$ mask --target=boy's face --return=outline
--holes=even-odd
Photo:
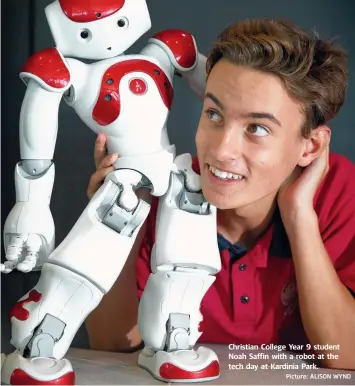
[[[305,149],[306,140],[300,135],[304,119],[300,104],[292,99],[285,90],[280,79],[275,76],[245,67],[240,67],[223,59],[217,63],[211,72],[208,79],[202,113],[196,137],[197,154],[199,159],[203,192],[208,201],[220,209],[237,209],[269,197],[274,197],[282,184],[298,164]]]

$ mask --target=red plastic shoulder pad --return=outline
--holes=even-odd
[[[194,38],[191,34],[182,30],[164,30],[154,35],[152,38],[161,42],[166,46],[167,46],[175,59],[177,63],[183,70],[187,70],[191,68],[195,65],[197,58],[197,50]]]
[[[60,89],[66,88],[70,82],[70,73],[66,63],[64,61],[56,48],[47,48],[36,53],[27,60],[21,70],[21,77],[25,79],[26,74],[30,74],[40,79],[49,86],[53,88]]]

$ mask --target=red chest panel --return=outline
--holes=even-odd
[[[58,89],[66,87],[70,81],[70,74],[68,69],[65,63],[56,48],[49,48],[40,51],[36,53],[28,59],[21,70],[21,72],[29,73],[37,76],[50,86]]]
[[[69,19],[75,22],[91,22],[112,15],[123,7],[125,0],[63,0],[59,0],[60,5],[63,11]]]
[[[38,302],[42,299],[42,294],[35,290],[32,290],[29,294],[28,298],[20,301],[15,304],[12,308],[10,312],[10,320],[13,316],[14,317],[19,320],[23,321],[27,320],[30,315],[29,311],[22,307],[26,304],[32,302]]]
[[[133,59],[113,64],[105,73],[102,80],[100,92],[97,102],[93,110],[93,119],[102,126],[107,125],[113,122],[119,117],[121,109],[119,90],[121,79],[126,75],[132,72],[141,72],[150,76],[154,81],[160,93],[162,99],[166,107],[170,110],[173,98],[173,89],[169,80],[163,71],[157,66],[149,61],[137,59]],[[130,89],[134,94],[141,95],[148,91],[146,83],[143,79],[132,77],[129,84]]]

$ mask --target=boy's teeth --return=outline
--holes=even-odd
[[[223,171],[221,171],[214,167],[210,166],[209,165],[209,170],[215,175],[220,178],[225,179],[242,179],[243,177],[243,176],[236,174],[230,173]]]

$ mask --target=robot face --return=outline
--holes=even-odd
[[[46,16],[54,39],[57,47],[61,52],[65,56],[96,60],[104,59],[116,56],[122,54],[136,41],[151,28],[151,22],[146,0],[56,0],[45,8]]]

